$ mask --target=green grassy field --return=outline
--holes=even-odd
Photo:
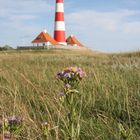
[[[66,112],[66,108],[61,108],[62,104],[58,97],[62,89],[62,84],[56,78],[56,74],[64,68],[71,66],[77,66],[82,68],[87,73],[87,77],[79,84],[80,98],[76,100],[81,102],[81,109],[77,107],[76,112],[81,111],[81,117],[80,124],[81,122],[80,140],[140,140],[140,52],[124,54],[110,54],[96,53],[89,51],[54,50],[44,51],[22,51],[0,52],[0,120],[5,116],[10,116],[15,115],[23,117],[24,119],[25,126],[20,138],[17,139],[24,140],[68,140]],[[47,138],[43,137],[43,132],[41,128],[41,122],[47,121],[52,129],[49,133]],[[119,129],[120,124],[124,128],[123,132]],[[122,135],[127,135],[126,138]]]

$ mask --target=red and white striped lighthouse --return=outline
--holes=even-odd
[[[60,44],[66,45],[65,30],[64,14],[64,4],[63,0],[56,0],[56,5],[55,20],[55,28],[54,35],[54,39]]]

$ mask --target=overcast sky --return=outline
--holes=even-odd
[[[102,51],[109,51],[113,52],[124,51],[128,51],[140,49],[140,0],[65,0],[65,11],[66,33],[67,37],[71,34],[75,35],[82,43],[91,48]],[[15,47],[19,45],[30,45],[31,41],[42,31],[45,29],[53,36],[54,24],[55,0],[0,0],[0,45],[8,44]]]

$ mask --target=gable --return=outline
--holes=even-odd
[[[69,36],[66,41],[67,43],[71,45],[75,45],[75,44],[81,47],[83,47],[83,45],[73,36]]]
[[[32,42],[33,43],[37,43],[48,42],[48,41],[44,35],[42,34],[44,33],[40,33]]]
[[[41,32],[32,42],[33,43],[42,43],[49,42],[53,45],[57,45],[58,44],[57,41],[54,40],[49,34],[45,32]]]

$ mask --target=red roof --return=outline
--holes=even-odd
[[[49,42],[53,45],[57,45],[58,44],[57,41],[56,41],[46,32],[42,32],[31,42],[34,43],[40,43]]]
[[[66,40],[67,44],[70,45],[76,45],[80,47],[84,47],[84,45],[83,45],[79,42],[77,38],[72,35],[70,35]]]

